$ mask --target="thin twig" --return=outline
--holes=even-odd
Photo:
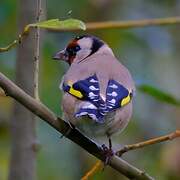
[[[171,25],[176,24],[180,24],[180,16],[176,16],[178,17],[159,18],[150,19],[136,20],[118,21],[114,21],[96,22],[90,22],[86,23],[86,30],[89,31],[93,30],[110,29],[116,29],[133,28],[143,27],[154,26]],[[73,29],[69,30],[67,29],[62,31],[81,31],[78,29]],[[53,29],[49,29],[49,31],[61,31],[63,30]]]
[[[116,153],[116,155],[120,156],[125,153],[131,150],[133,150],[144,147],[158,143],[166,141],[175,139],[176,138],[180,137],[180,130],[176,130],[175,132],[171,133],[170,134],[155,138],[142,142],[130,145],[127,145],[125,146]]]
[[[96,23],[98,22],[87,23],[86,25],[88,30],[101,29],[118,28],[133,28],[149,26],[161,25],[165,25],[176,24],[180,23],[180,17],[170,17],[168,18],[163,18],[151,19],[137,20],[131,21],[127,21],[113,22],[115,21],[104,22]]]
[[[39,100],[39,66],[40,50],[40,28],[37,27],[36,30],[35,35],[36,43],[34,59],[34,71],[35,69],[34,74],[34,95],[35,99]],[[41,0],[37,0],[37,6],[36,19],[38,23],[40,20],[42,10],[41,9]]]
[[[159,18],[151,19],[137,20],[119,21],[115,21],[97,22],[90,22],[86,23],[86,29],[87,31],[105,29],[118,29],[131,28],[144,27],[153,26],[168,25],[179,24],[180,22],[180,18],[178,15],[177,17]],[[0,48],[0,53],[3,52],[7,51],[19,44],[28,34],[30,30],[32,27],[27,25],[24,29],[23,33],[19,35],[18,39],[16,40],[15,40],[7,46],[2,48]],[[59,31],[56,27],[54,30],[51,26],[51,28],[46,28],[47,30],[52,31],[56,31],[60,32],[65,31],[82,31],[79,29],[59,29]]]
[[[61,119],[56,117],[56,115],[51,111],[43,104],[39,101],[36,100],[23,91],[23,90],[16,85],[4,75],[0,72],[0,85],[6,93],[6,94],[15,99],[20,103],[23,105],[33,113],[40,117],[43,120],[53,127],[59,132],[63,134],[72,141],[80,146],[91,154],[95,156],[101,160],[101,161],[105,161],[106,157],[106,156],[101,146],[100,146],[82,134],[75,128],[73,128],[68,134],[65,132],[71,128],[68,123],[67,123]],[[129,178],[139,179],[146,180],[152,180],[153,178],[143,171],[142,171],[131,165],[122,159],[115,155],[109,160],[109,165],[120,173],[124,175]]]
[[[102,161],[98,160],[94,166],[80,179],[83,180],[87,180],[91,177],[98,171],[103,169],[103,165]]]
[[[23,34],[19,34],[18,38],[5,47],[0,48],[0,53],[8,51],[14,47],[19,44],[21,44],[21,43],[28,34],[30,29],[30,28],[31,27],[27,26],[23,29],[25,30],[21,33]]]
[[[14,41],[5,47],[0,48],[0,52],[5,52],[9,50],[18,44],[18,40],[14,40]]]

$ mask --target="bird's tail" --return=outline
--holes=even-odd
[[[103,123],[104,121],[104,116],[101,112],[96,106],[89,102],[86,102],[85,105],[83,105],[75,115],[76,117],[87,116],[88,116],[95,121],[99,123]]]

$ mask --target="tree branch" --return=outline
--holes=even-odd
[[[39,100],[39,69],[40,53],[40,29],[38,26],[37,29],[35,33],[35,39],[36,43],[34,44],[36,44],[34,56],[34,95],[35,99]],[[37,4],[36,6],[37,10],[36,15],[36,21],[38,22],[40,21],[42,9],[41,8],[41,0],[37,0]]]
[[[176,131],[167,135],[162,136],[155,138],[142,142],[134,144],[124,146],[124,147],[117,152],[116,151],[116,155],[120,156],[125,153],[131,150],[133,150],[137,149],[151,145],[162,142],[175,139],[176,138],[180,137],[180,130],[176,130]]]
[[[180,17],[178,16],[176,17],[160,18],[148,19],[140,20],[136,20],[118,21],[114,21],[96,22],[91,22],[85,23],[86,25],[86,30],[89,31],[93,30],[110,29],[116,29],[133,28],[143,27],[154,26],[171,25],[175,24],[179,24],[180,22]],[[73,29],[69,30],[67,29],[62,31],[81,31],[78,29]],[[63,30],[53,29],[49,29],[49,31],[61,31]]]
[[[125,153],[131,151],[129,150],[133,150],[137,149],[151,145],[162,142],[175,139],[176,138],[180,137],[180,130],[176,130],[176,131],[167,135],[162,136],[155,138],[142,142],[134,144],[124,146],[123,148],[116,152],[117,157],[118,156],[122,156]],[[102,162],[98,160],[94,166],[80,179],[83,180],[87,180],[103,168],[103,164]]]
[[[99,160],[98,160],[94,166],[80,179],[83,180],[87,180],[91,177],[97,172],[103,169],[103,162]]]
[[[25,36],[26,38],[29,32],[25,31],[23,33],[18,36],[18,38],[5,47],[1,47],[0,49],[0,53],[8,51],[19,44],[22,44],[20,43],[24,40]]]
[[[167,25],[179,24],[180,22],[180,18],[178,15],[177,17],[159,18],[151,19],[137,20],[119,21],[114,21],[96,22],[90,22],[86,23],[86,29],[87,31],[105,29],[114,29],[133,28],[141,27]],[[23,33],[19,35],[17,40],[15,40],[11,43],[5,47],[0,48],[0,53],[3,52],[8,51],[12,48],[21,43],[21,42],[28,34],[30,30],[30,26],[27,25],[24,29]],[[55,31],[59,32],[66,31],[82,31],[79,29],[60,29],[54,28],[54,30],[51,26],[51,28],[45,28],[49,31]]]
[[[76,129],[71,129],[67,136],[66,131],[71,127],[66,122],[61,119],[56,117],[55,114],[39,101],[36,100],[27,94],[4,75],[0,72],[0,85],[6,93],[9,97],[10,96],[15,99],[20,103],[23,105],[32,112],[48,123],[50,125],[55,128],[55,129],[80,146],[91,154],[103,161],[105,161],[106,157],[103,150],[101,146],[100,146],[83,135]],[[149,179],[152,180],[153,178],[143,171],[142,171],[131,165],[122,159],[115,155],[110,160],[109,164],[111,167],[127,177],[130,178],[149,180]]]

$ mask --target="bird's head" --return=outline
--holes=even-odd
[[[103,47],[103,51],[106,51],[106,49],[112,53],[111,49],[107,46],[108,45],[98,38],[94,36],[88,35],[82,35],[84,36],[79,36],[75,38],[71,41],[70,42],[64,50],[57,52],[53,58],[53,59],[58,60],[63,60],[67,62],[70,66],[73,62],[80,62],[84,60],[94,54],[100,52]]]

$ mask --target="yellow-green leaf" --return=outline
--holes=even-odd
[[[42,21],[37,23],[27,25],[30,27],[38,27],[47,29],[58,30],[64,30],[79,29],[86,30],[86,25],[82,21],[75,19],[71,19],[73,18],[65,20],[60,21],[59,19],[51,19],[46,21]]]

